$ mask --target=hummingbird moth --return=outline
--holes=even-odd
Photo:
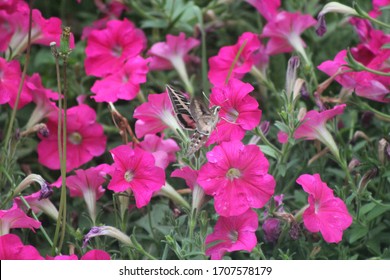
[[[190,145],[187,152],[187,156],[191,155],[200,149],[207,140],[213,130],[214,130],[219,119],[218,113],[221,107],[219,106],[213,106],[209,109],[200,98],[193,98],[190,102],[182,92],[175,91],[175,90],[167,84],[166,88],[170,99],[173,106],[176,118],[183,129],[195,131],[191,138]]]

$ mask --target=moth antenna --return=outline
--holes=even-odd
[[[238,123],[232,122],[226,119],[227,118],[219,117],[222,119],[227,122],[231,124],[238,125]]]
[[[205,99],[210,103],[210,99],[208,97],[203,90],[202,93]]]

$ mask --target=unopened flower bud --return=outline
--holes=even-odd
[[[364,128],[367,128],[371,126],[373,118],[374,118],[375,114],[370,111],[367,111],[363,112],[363,113],[361,117],[361,123]]]
[[[349,172],[352,172],[355,168],[361,164],[361,163],[358,159],[354,158],[351,158],[353,159],[349,162],[348,167]]]
[[[297,117],[300,122],[302,119],[303,119],[307,112],[307,109],[305,107],[301,107],[299,110]]]
[[[286,94],[289,100],[293,92],[297,74],[297,70],[300,64],[300,61],[298,56],[294,56],[289,59],[288,64],[286,76]]]
[[[390,146],[386,139],[383,138],[379,141],[378,146],[378,157],[381,164],[384,164],[389,155],[389,146]]]
[[[265,134],[265,137],[268,133],[270,128],[270,122],[268,121],[262,121],[260,124],[260,128],[264,136]]]
[[[378,170],[377,168],[373,168],[364,174],[360,181],[358,185],[358,189],[357,191],[358,193],[362,193],[363,191],[367,186],[370,181],[377,176],[378,172]]]

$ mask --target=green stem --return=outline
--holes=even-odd
[[[62,126],[62,88],[60,75],[59,56],[58,52],[55,45],[51,45],[52,51],[55,61],[56,69],[57,85],[59,97],[58,102],[58,118],[57,135],[57,139],[59,158],[60,162],[62,162],[62,140],[61,136]],[[52,255],[55,255],[57,250],[57,245],[59,234],[62,217],[63,211],[63,202],[62,189],[61,191],[61,195],[59,211],[58,217],[55,230],[53,241],[52,251]]]
[[[26,76],[26,74],[30,59],[31,47],[31,42],[32,20],[32,10],[33,1],[31,1],[30,6],[29,18],[28,35],[27,52],[26,50],[25,62],[22,75],[17,94],[14,106],[11,115],[7,130],[6,135],[4,139],[4,147],[8,147],[16,116],[20,99],[21,94]]]
[[[274,150],[277,154],[281,155],[282,153],[279,149],[270,142],[269,141],[265,136],[261,130],[260,128],[256,127],[254,131],[255,134],[260,137],[263,142],[268,146]]]
[[[229,69],[229,71],[225,81],[225,84],[228,84],[228,82],[233,71],[244,49],[247,43],[247,40],[245,40],[240,47]]]
[[[25,199],[23,196],[19,196],[19,197],[23,203],[27,208],[29,210],[31,210],[31,214],[36,221],[40,221],[39,220],[35,214],[31,209],[30,205],[29,204]],[[52,241],[45,230],[41,224],[40,228],[39,228],[42,233],[48,242],[50,246],[53,246],[53,242]]]
[[[367,15],[366,18],[375,23],[386,28],[390,29],[390,25],[376,19],[371,17],[372,16]]]
[[[276,93],[277,91],[272,81],[266,79],[259,69],[254,66],[253,66],[250,71],[251,74],[257,79],[258,79],[261,84],[262,84],[271,91],[271,92]]]

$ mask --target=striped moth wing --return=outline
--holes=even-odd
[[[195,130],[196,128],[196,123],[190,112],[190,104],[189,100],[185,97],[183,93],[175,91],[175,90],[168,85],[166,87],[170,99],[177,119],[179,123],[184,129],[191,130]]]

